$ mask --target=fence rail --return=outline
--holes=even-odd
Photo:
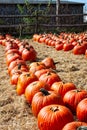
[[[63,14],[55,15],[51,14],[47,15],[42,15],[38,14],[38,17],[59,17],[66,16],[64,17],[68,16],[70,17],[71,16],[87,16],[87,14],[85,13],[83,14]],[[0,18],[13,18],[11,17],[16,18],[30,17],[36,17],[37,13],[36,15],[0,15]]]
[[[52,15],[54,14],[50,15],[41,15],[37,13],[36,15],[0,15],[0,30],[1,32],[4,28],[5,32],[7,30],[9,33],[9,29],[10,30],[14,28],[15,33],[16,31],[16,29],[20,36],[21,36],[23,32],[23,29],[27,30],[27,33],[31,31],[32,30],[34,31],[31,33],[38,33],[38,30],[39,32],[41,27],[41,29],[44,28],[50,28],[65,27],[74,27],[87,28],[87,20],[85,23],[84,21],[84,17],[86,17],[87,19],[87,14],[66,14]],[[56,23],[56,19],[57,17],[59,21],[57,22]],[[47,23],[46,22],[45,24],[46,20],[48,20]],[[14,31],[10,32],[13,33],[13,32]],[[26,21],[27,18],[27,23]],[[27,29],[30,28],[29,30]],[[78,21],[77,19],[78,17]],[[25,22],[24,20],[25,18]]]

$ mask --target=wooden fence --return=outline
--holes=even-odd
[[[9,33],[13,34],[14,33],[20,36],[23,34],[30,34],[44,32],[48,31],[52,31],[52,27],[54,32],[55,31],[58,29],[61,30],[61,28],[74,28],[75,26],[75,30],[77,26],[78,27],[83,30],[86,29],[87,29],[87,22],[84,22],[84,17],[86,17],[87,19],[87,14],[68,14],[52,15],[39,15],[38,13],[35,15],[0,15],[0,33]],[[56,19],[58,20],[56,23]],[[78,21],[77,19],[78,16]]]

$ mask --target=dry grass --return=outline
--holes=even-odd
[[[12,86],[10,83],[10,78],[7,71],[6,61],[4,51],[4,47],[0,45],[0,130],[38,130],[37,121],[37,120],[33,115],[31,109],[31,108],[27,102],[26,101],[24,95],[20,96],[17,95],[16,90],[16,86]],[[72,51],[65,52],[63,51],[56,51],[54,48],[46,46],[46,45],[36,43],[32,41],[32,39],[28,40],[30,44],[32,44],[36,50],[38,54],[38,60],[40,61],[46,57],[49,56],[53,58],[56,63],[57,60],[58,64],[56,64],[56,69],[58,74],[61,78],[63,82],[72,82],[79,88],[87,89],[87,60],[84,55],[81,55],[77,56],[72,54]],[[28,62],[27,63],[28,65]]]

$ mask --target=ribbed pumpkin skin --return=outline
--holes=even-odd
[[[68,83],[64,83],[61,81],[59,82],[54,82],[51,87],[51,90],[54,90],[58,95],[59,93],[62,97],[66,94],[65,93],[71,90],[76,89],[76,87],[73,83],[69,83],[68,81]]]
[[[64,104],[68,107],[70,108],[73,113],[76,113],[76,108],[79,102],[85,98],[87,97],[87,91],[83,90],[73,89],[75,90],[71,90],[66,93],[63,98]]]
[[[51,104],[53,105],[49,105],[47,106],[42,108],[39,113],[38,116],[37,121],[38,119],[38,128],[41,130],[62,130],[63,127],[68,123],[73,121],[73,119],[74,121],[73,116],[71,112],[67,107],[61,105]],[[54,110],[55,111],[52,110],[53,108]]]
[[[49,57],[47,57],[41,61],[43,62],[41,63],[44,63],[47,69],[48,68],[56,69],[56,68],[53,58]]]
[[[80,121],[87,122],[87,98],[86,98],[81,101],[80,102],[77,106],[76,113],[77,117]]]
[[[28,72],[24,72],[26,73],[23,73],[19,76],[17,84],[17,88],[16,91],[18,95],[21,95],[25,93],[25,90],[28,85],[33,82],[38,80],[36,76],[32,73]]]
[[[25,90],[25,97],[27,101],[31,104],[33,97],[36,93],[40,91],[41,88],[46,88],[44,89],[50,90],[50,88],[45,82],[39,81],[35,81],[31,83],[30,83]]]
[[[44,68],[46,69],[41,69],[36,71],[35,74],[38,78],[39,79],[41,75],[49,72],[53,72],[53,70],[52,69],[48,69]]]
[[[65,125],[62,130],[77,130],[77,128],[79,128],[81,126],[87,126],[87,123],[83,122],[79,122],[73,121],[75,122],[71,122]],[[84,130],[84,129],[83,128],[83,130]]]
[[[11,71],[15,66],[22,64],[20,65],[26,65],[27,66],[25,62],[22,60],[18,59],[13,61],[12,61],[8,67],[8,71],[9,75]]]
[[[54,91],[49,91],[45,90],[50,94],[46,95],[45,95],[41,92],[37,92],[34,96],[32,100],[32,105],[31,103],[32,109],[32,111],[35,117],[36,115],[36,118],[38,114],[41,109],[46,106],[52,104],[56,104],[63,105],[63,102],[61,96],[56,94]]]
[[[40,62],[32,62],[29,66],[29,71],[35,74],[35,72],[42,69],[46,69],[46,65],[45,67],[44,63]]]
[[[40,81],[44,81],[45,82],[50,86],[55,82],[57,82],[61,81],[61,78],[60,77],[57,73],[49,72],[48,73],[42,74],[39,79]]]

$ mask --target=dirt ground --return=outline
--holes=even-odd
[[[4,47],[0,45],[0,130],[38,130],[37,121],[37,120],[33,115],[31,109],[31,108],[27,102],[26,101],[24,95],[20,96],[17,95],[16,91],[16,87],[11,85],[10,83],[10,79],[8,74],[7,69],[5,58]],[[49,56],[53,58],[55,62],[58,62],[58,64],[56,64],[56,69],[58,74],[61,78],[63,82],[72,82],[79,88],[87,89],[87,58],[83,55],[74,55],[71,50],[67,52],[61,51],[56,51],[54,48],[50,47],[47,46],[43,44],[39,44],[35,42],[32,42],[32,39],[29,40],[29,43],[33,45],[38,54],[37,56],[39,60],[40,61],[44,59],[45,57]]]

